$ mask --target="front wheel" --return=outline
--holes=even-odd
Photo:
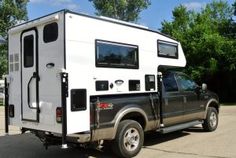
[[[216,129],[218,125],[218,114],[217,110],[213,107],[209,107],[207,111],[207,116],[202,125],[204,130],[208,132],[210,132],[216,130]]]
[[[125,157],[123,158],[129,157],[133,157],[137,155],[141,149],[144,141],[144,135],[143,130],[141,126],[138,122],[131,120],[125,120],[121,122],[118,127],[116,136],[114,141],[113,150],[119,157]]]

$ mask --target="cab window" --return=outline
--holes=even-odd
[[[175,77],[173,73],[167,73],[169,74],[164,74],[163,77],[163,82],[165,89],[166,92],[174,92],[178,91],[178,87]]]
[[[197,88],[197,84],[189,77],[185,75],[176,75],[176,78],[178,82],[179,86],[181,89],[181,90],[186,91],[193,91]]]

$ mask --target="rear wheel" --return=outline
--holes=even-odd
[[[217,110],[213,107],[209,107],[207,111],[207,116],[202,125],[204,130],[208,132],[210,132],[216,130],[216,129],[218,125],[218,114]]]
[[[144,135],[143,130],[141,126],[138,122],[131,120],[125,120],[121,122],[118,127],[116,136],[114,141],[113,150],[119,157],[133,157],[137,155],[141,149],[144,141]]]

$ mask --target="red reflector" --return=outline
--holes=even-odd
[[[56,121],[59,123],[63,122],[62,121],[62,108],[61,107],[57,107],[56,112]]]
[[[101,103],[97,103],[97,108],[104,109],[111,109],[113,106],[114,105],[110,103],[100,102]]]

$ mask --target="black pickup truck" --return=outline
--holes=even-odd
[[[184,129],[197,125],[202,124],[203,130],[210,132],[215,130],[218,125],[218,117],[220,106],[218,96],[214,93],[207,90],[206,84],[199,86],[189,77],[184,73],[170,71],[172,72],[166,72],[161,75],[158,75],[158,91],[152,91],[144,93],[135,93],[129,94],[90,96],[90,131],[71,135],[67,135],[67,141],[72,143],[89,144],[93,143],[100,145],[104,141],[111,145],[115,153],[120,157],[132,157],[138,154],[142,147],[144,140],[144,132],[152,131],[156,131],[162,134]],[[43,140],[45,144],[56,141],[55,136],[45,134],[45,132],[36,131],[35,134]],[[60,135],[56,140],[61,141]],[[151,86],[155,88],[155,83]]]
[[[161,133],[167,133],[191,127],[196,125],[201,124],[205,131],[213,131],[218,127],[219,100],[216,94],[207,90],[206,84],[199,86],[189,77],[185,74],[180,72],[167,72],[163,74],[162,80],[161,92],[157,92],[127,95],[123,95],[118,97],[114,95],[108,96],[90,96],[91,108],[91,128],[92,134],[89,135],[90,139],[84,139],[85,134],[80,134],[80,142],[83,143],[87,140],[94,142],[101,140],[107,140],[113,143],[114,152],[118,154],[121,157],[133,157],[140,151],[144,141],[144,132],[151,131],[157,131]]]

